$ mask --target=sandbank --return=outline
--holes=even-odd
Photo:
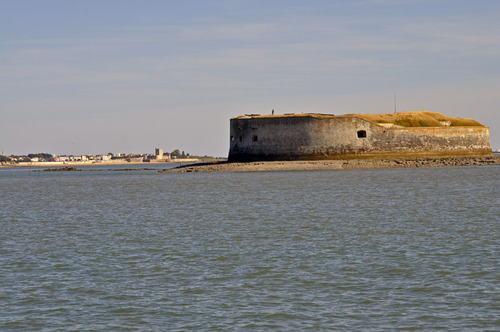
[[[359,169],[401,168],[436,167],[486,166],[500,165],[500,156],[485,156],[469,157],[431,157],[384,159],[360,159],[338,160],[291,161],[270,161],[248,162],[243,163],[237,162],[226,162],[206,163],[191,165],[180,166],[175,168],[163,170],[159,172],[176,173],[199,172],[245,172],[268,171],[303,171],[326,170]]]

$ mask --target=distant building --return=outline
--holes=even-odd
[[[155,161],[167,161],[171,159],[170,154],[166,153],[163,152],[163,148],[155,148],[155,154],[153,155],[148,155],[146,159],[144,161],[150,162]]]
[[[157,160],[161,160],[164,159],[163,152],[163,148],[155,148],[155,157]]]
[[[112,156],[108,154],[109,155],[99,155],[94,158],[97,160],[106,161],[110,161],[112,158]]]

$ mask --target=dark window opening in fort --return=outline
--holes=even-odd
[[[357,137],[360,138],[366,138],[367,136],[367,134],[365,130],[361,130],[357,132]]]
[[[239,142],[242,142],[242,136],[239,136]]]
[[[258,136],[257,135],[253,135],[252,138],[252,142],[257,142],[258,140]]]
[[[231,136],[230,141],[233,142],[234,142],[234,136]]]

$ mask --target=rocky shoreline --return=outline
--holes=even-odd
[[[500,165],[500,156],[479,156],[475,157],[444,157],[436,158],[432,157],[380,159],[361,159],[339,160],[297,161],[279,161],[236,163],[226,162],[208,163],[180,166],[175,168],[162,170],[158,172],[176,173],[199,172],[244,172],[267,171],[301,171],[324,170],[359,169],[401,168],[434,167],[486,166]]]

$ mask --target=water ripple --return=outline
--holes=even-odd
[[[160,174],[148,172],[79,172],[75,175],[7,173],[0,175],[0,303],[0,330],[131,330],[416,330],[500,330],[500,243],[498,239],[500,227],[500,167],[471,168],[373,170],[308,172],[197,174]]]

